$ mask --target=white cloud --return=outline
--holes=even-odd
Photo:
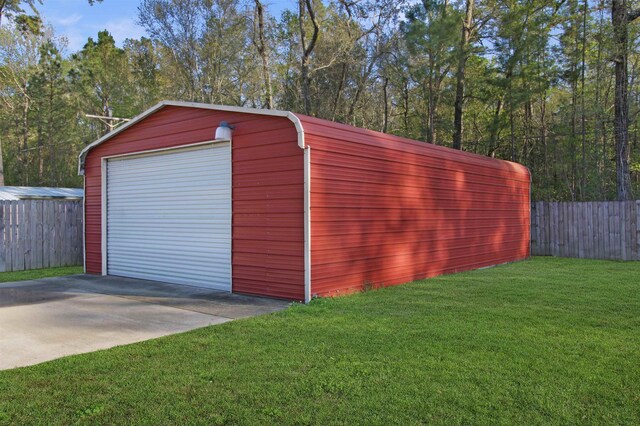
[[[57,26],[64,27],[68,27],[76,24],[80,21],[82,20],[82,15],[78,14],[79,13],[75,13],[67,17],[61,18],[55,18],[51,19],[51,23]]]
[[[126,17],[108,21],[104,24],[96,25],[96,32],[105,29],[114,37],[117,45],[122,46],[122,43],[128,38],[133,38],[137,39],[141,37],[145,34],[143,28],[136,24],[135,19],[130,17]]]
[[[135,23],[137,15],[137,7],[140,0],[107,0],[90,5],[87,0],[45,0],[39,8],[43,20],[54,28],[56,36],[63,37],[67,40],[67,47],[66,52],[71,53],[79,51],[86,43],[89,37],[96,39],[98,32],[106,29],[112,34],[118,46],[121,46],[126,38],[139,38],[145,34],[144,30]]]
[[[67,52],[72,53],[81,50],[90,36],[96,41],[98,32],[106,29],[114,38],[116,45],[121,47],[127,38],[139,38],[145,35],[143,28],[137,25],[134,18],[129,18],[125,17],[108,20],[104,22],[89,22],[79,14],[75,14],[64,19],[58,19],[54,18],[47,21],[56,27],[56,32],[62,36],[67,40]]]

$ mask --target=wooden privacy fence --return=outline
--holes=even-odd
[[[0,271],[15,271],[50,267],[83,265],[83,206],[82,201],[51,200],[21,200],[19,201],[0,201]]]
[[[533,255],[546,255],[582,258],[628,260],[640,260],[640,201],[582,202],[532,202],[531,219],[531,250]]]

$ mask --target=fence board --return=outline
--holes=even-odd
[[[583,229],[582,233],[583,245],[583,258],[588,258],[592,257],[590,252],[591,242],[591,233],[590,229],[591,217],[591,204],[587,202],[584,207],[582,215],[583,221]]]
[[[585,258],[592,258],[596,256],[593,249],[594,244],[593,231],[593,203],[589,202],[585,204],[587,204],[587,210],[585,214],[586,228],[584,235],[585,241]]]
[[[627,206],[628,210],[629,230],[629,260],[635,260],[637,257],[637,246],[635,243],[637,238],[636,237],[637,228],[636,225],[636,214],[635,203],[628,203]]]
[[[0,271],[13,271],[49,267],[81,265],[83,261],[82,220],[83,222],[82,202],[76,201],[40,200],[22,200],[18,201],[0,201]]]
[[[578,245],[578,258],[585,258],[586,246],[586,220],[585,216],[586,210],[586,205],[582,208],[578,209],[576,205],[572,203],[572,208],[576,217],[574,222],[576,230],[577,239]]]
[[[609,249],[607,253],[607,259],[614,259],[615,257],[616,246],[615,233],[615,203],[608,203],[609,215],[604,220],[608,220],[609,232],[607,236],[609,244]]]
[[[538,209],[540,211],[539,215],[540,223],[540,228],[538,231],[542,240],[542,246],[541,250],[544,252],[549,250],[549,227],[547,223],[549,220],[549,206],[541,203]]]
[[[531,241],[531,251],[532,255],[537,255],[536,251],[540,244],[538,236],[537,210],[537,203],[533,202],[531,205],[531,214],[530,218],[531,222],[531,229],[530,233]]]
[[[564,247],[564,243],[568,239],[565,234],[564,223],[564,203],[558,203],[558,227],[559,237],[558,241],[559,245],[558,256],[565,256]]]
[[[609,230],[608,221],[603,218],[607,218],[609,214],[608,205],[607,203],[602,203],[601,215],[598,220],[602,223],[602,233],[599,235],[603,236],[602,241],[602,251],[599,258],[607,258],[607,253],[609,253],[609,238],[608,240]]]
[[[638,252],[637,237],[637,230],[638,226],[637,221],[637,203],[631,203],[631,209],[630,213],[631,223],[631,251],[632,249],[631,258],[634,259],[640,259]]]
[[[4,242],[3,249],[5,261],[5,270],[12,270],[12,265],[11,250],[10,248],[12,243],[11,238],[11,223],[10,206],[9,202],[2,202],[4,214],[3,213]]]
[[[592,219],[593,221],[594,231],[593,231],[596,235],[600,235],[602,232],[602,227],[598,218],[602,212],[602,206],[598,203],[593,203],[593,215]],[[602,245],[603,243],[602,238],[596,238],[595,245],[595,253],[593,257],[598,258],[602,252]]]
[[[19,235],[17,225],[18,208],[19,204],[15,201],[10,201],[11,207],[11,227],[12,245],[11,249],[12,253],[12,270],[19,270],[18,256],[20,247]]]
[[[544,205],[540,204],[539,203],[537,211],[537,216],[538,238],[540,242],[540,250],[543,250],[546,245],[546,225],[544,221]]]
[[[5,249],[5,240],[4,236],[5,232],[4,213],[4,204],[0,204],[0,272],[5,270],[6,257],[4,247]]]
[[[537,236],[537,228],[538,226],[536,222],[537,218],[536,217],[536,204],[532,202],[531,206],[532,210],[531,211],[531,235],[530,233],[531,241],[531,250],[532,256],[534,252],[535,253],[536,248],[539,244]]]
[[[54,249],[54,258],[53,263],[63,266],[62,260],[60,254],[61,243],[64,237],[61,232],[61,217],[62,213],[60,204],[54,204],[54,214],[53,218],[56,238],[55,237],[53,241]]]
[[[36,261],[34,267],[37,268],[43,268],[43,228],[42,224],[43,210],[43,205],[44,201],[40,200],[36,200],[36,228],[35,247],[36,253],[35,257]]]
[[[536,233],[537,228],[535,215],[536,211],[536,203],[532,201],[531,205],[530,224],[530,246],[532,255],[536,255],[536,249],[539,244],[537,240]]]
[[[602,221],[604,230],[602,235],[603,237],[603,243],[604,250],[603,248],[602,258],[607,259],[611,249],[609,235],[610,235],[609,228],[609,223],[608,218],[610,214],[609,210],[609,206],[607,202],[602,203],[603,209],[603,214],[600,219]]]
[[[590,233],[590,258],[596,258],[598,250],[598,239],[594,237],[597,233],[597,221],[596,219],[597,207],[594,202],[590,202],[590,212],[589,219],[590,227],[589,225]]]
[[[539,255],[545,255],[599,259],[640,260],[640,201],[615,202],[536,202],[532,204],[531,253]]]
[[[27,220],[27,224],[21,228],[24,230],[22,239],[24,246],[24,269],[32,269],[32,263],[31,259],[32,255],[31,244],[33,224],[31,214],[31,200],[27,200],[23,205],[24,211],[23,217]]]
[[[637,257],[636,259],[640,260],[640,201],[636,201],[636,229],[637,235],[636,239],[637,243],[636,245],[637,249]]]
[[[47,267],[55,265],[55,239],[57,238],[55,226],[55,204],[48,204],[47,207],[45,222],[47,229],[47,252],[48,256]]]
[[[622,240],[621,239],[621,225],[620,221],[621,217],[620,208],[620,204],[616,203],[614,205],[614,217],[615,237],[614,242],[615,240],[615,248],[616,250],[613,256],[617,259],[621,259],[622,250],[621,247]]]
[[[568,203],[562,203],[563,211],[563,232],[565,236],[565,240],[563,247],[563,252],[564,256],[570,256],[570,248],[567,242],[571,240],[571,234],[568,225],[570,222],[570,217],[569,213],[570,211]]]
[[[563,210],[563,220],[562,224],[563,228],[563,232],[565,237],[563,247],[563,256],[567,257],[571,257],[570,245],[566,243],[572,240],[570,229],[568,225],[570,222],[570,209],[568,203],[561,203]]]
[[[549,220],[550,224],[550,228],[552,231],[550,237],[551,255],[558,256],[559,252],[558,233],[558,207],[557,203],[549,203],[551,211]]]

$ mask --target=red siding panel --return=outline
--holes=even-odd
[[[299,115],[305,132],[306,144],[311,147],[311,294],[324,296],[361,290],[366,284],[393,285],[437,275],[519,260],[529,256],[529,173],[523,166],[366,130],[328,122]]]
[[[85,161],[86,191],[86,268],[89,273],[101,274],[101,157],[162,148],[177,147],[213,139],[215,129],[220,121],[226,121],[236,126],[233,136],[232,151],[233,172],[232,181],[233,196],[232,245],[232,285],[235,292],[299,300],[304,299],[304,238],[303,231],[304,197],[303,153],[297,144],[297,133],[292,123],[285,118],[216,111],[206,109],[166,106],[90,151]]]

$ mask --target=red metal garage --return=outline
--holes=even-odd
[[[521,165],[287,112],[178,102],[162,102],[89,146],[80,155],[80,173],[85,175],[85,267],[87,273],[121,275],[215,288],[236,292],[298,300],[356,291],[368,285],[394,285],[421,278],[519,260],[529,256],[530,175]],[[215,140],[214,133],[222,120],[234,126],[231,140]]]

